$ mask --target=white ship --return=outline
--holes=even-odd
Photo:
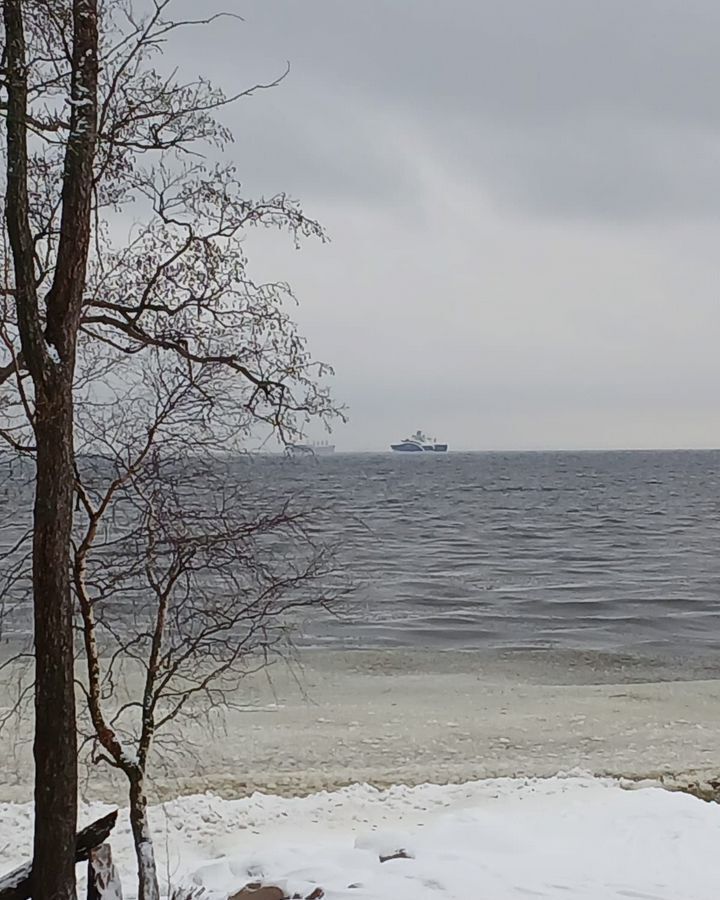
[[[419,430],[409,438],[405,438],[399,443],[391,445],[391,450],[397,452],[447,452],[448,448],[448,443],[438,443],[436,439],[429,440],[422,431]]]

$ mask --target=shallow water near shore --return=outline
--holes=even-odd
[[[246,796],[257,790],[291,796],[366,782],[380,787],[395,784],[447,783],[494,777],[548,776],[572,770],[637,779],[662,778],[670,785],[684,788],[716,779],[720,770],[720,672],[708,664],[693,669],[658,670],[657,662],[604,654],[565,652],[446,652],[389,650],[348,652],[302,650],[295,659],[248,677],[224,716],[186,721],[165,737],[153,761],[152,797],[157,800],[208,790],[227,797]],[[31,796],[30,733],[25,723],[24,743],[6,731],[0,735],[0,800],[22,801]],[[92,767],[82,780],[85,797],[123,803],[124,783],[103,767]]]

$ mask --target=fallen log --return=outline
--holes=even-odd
[[[76,836],[76,862],[81,862],[88,859],[91,851],[105,842],[109,836],[117,821],[117,811],[114,811],[83,828]],[[10,873],[0,878],[0,900],[29,900],[32,896],[32,862],[28,862]]]

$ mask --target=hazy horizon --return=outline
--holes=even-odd
[[[658,447],[654,446],[608,446],[604,447],[576,446],[496,447],[479,447],[457,446],[450,444],[447,452],[470,454],[484,454],[493,455],[535,453],[562,454],[586,454],[659,453],[720,453],[720,446],[699,446],[695,447],[675,446]],[[329,435],[326,433],[322,435],[311,433],[306,436],[306,441],[310,444],[324,440],[333,445],[337,453],[376,455],[392,451],[389,443],[383,446],[352,447],[343,442],[341,432],[335,432]],[[261,452],[280,454],[284,452],[283,448],[271,449],[264,448]],[[413,453],[409,458],[420,458]],[[408,454],[402,454],[403,458],[408,458]],[[409,432],[401,437],[411,436]],[[392,443],[397,443],[397,439],[393,438]]]

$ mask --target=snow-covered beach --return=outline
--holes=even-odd
[[[286,896],[306,897],[321,887],[327,900],[526,900],[531,897],[582,900],[714,900],[720,881],[720,806],[651,786],[625,790],[618,782],[576,775],[549,779],[498,779],[444,786],[395,787],[382,792],[363,784],[294,800],[264,794],[231,801],[209,794],[180,798],[157,807],[151,812],[164,884],[202,887],[208,900],[223,900],[252,881],[281,887]],[[0,853],[6,865],[21,861],[26,855],[31,833],[30,805],[0,806]],[[135,896],[133,853],[127,822],[122,818],[113,837],[114,855],[123,878],[126,899]],[[82,811],[87,819],[102,810],[97,806]],[[380,862],[402,850],[402,857]]]

